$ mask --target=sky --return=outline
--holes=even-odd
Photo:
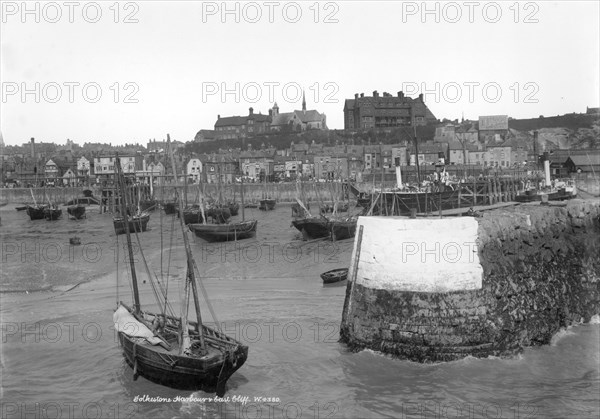
[[[33,137],[40,142],[102,142],[118,144],[164,140],[167,134],[178,141],[191,141],[199,129],[213,129],[218,116],[248,115],[249,108],[266,115],[276,101],[281,113],[301,109],[303,90],[308,108],[324,112],[330,129],[343,129],[343,102],[358,93],[387,92],[395,96],[400,91],[413,98],[423,92],[425,102],[438,119],[476,119],[481,115],[506,115],[524,118],[579,112],[600,105],[600,10],[598,1],[531,2],[501,1],[414,2],[410,1],[310,1],[202,2],[198,1],[70,2],[2,1],[0,34],[1,132],[6,145],[21,145]]]

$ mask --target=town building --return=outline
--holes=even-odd
[[[255,114],[252,107],[250,107],[248,116],[239,116],[221,117],[219,114],[214,126],[216,140],[233,139],[240,139],[252,137],[269,132],[271,118],[269,115]]]
[[[99,156],[94,158],[94,172],[97,182],[101,180],[102,177],[107,179],[113,177],[115,173],[115,156]],[[122,172],[126,175],[134,175],[136,171],[143,170],[143,158],[140,153],[133,155],[123,155],[119,156]]]
[[[507,139],[508,129],[508,115],[489,115],[487,116],[480,116],[478,125],[479,135],[479,142],[485,144],[502,142]]]
[[[187,177],[189,181],[195,184],[199,184],[202,179],[202,170],[203,166],[202,161],[198,158],[192,158],[187,162],[186,169]]]
[[[435,117],[425,104],[423,98],[423,94],[421,94],[415,99],[408,97],[401,91],[395,96],[385,92],[381,96],[377,91],[373,91],[373,96],[364,96],[364,92],[360,94],[356,93],[354,99],[346,99],[344,106],[344,130],[359,130],[426,125],[437,121]]]
[[[306,101],[303,93],[302,109],[287,113],[280,113],[277,103],[275,101],[273,108],[268,111],[272,119],[270,125],[270,131],[275,132],[301,132],[314,129],[321,130],[327,130],[326,115],[315,110],[306,110]]]

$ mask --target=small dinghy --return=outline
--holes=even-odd
[[[324,273],[320,275],[323,281],[323,284],[331,284],[341,282],[347,279],[348,273],[348,268],[341,268],[339,269],[335,269]]]

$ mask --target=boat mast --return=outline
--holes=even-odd
[[[181,216],[179,218],[181,228],[183,235],[184,244],[187,258],[187,268],[185,290],[185,300],[183,301],[182,310],[181,326],[182,328],[183,342],[180,348],[180,353],[187,349],[183,343],[188,342],[189,342],[189,337],[187,325],[187,319],[188,311],[187,306],[189,294],[189,286],[188,282],[191,284],[196,312],[197,322],[197,328],[201,349],[205,351],[205,345],[203,333],[203,326],[195,279],[194,275],[193,260],[188,238],[185,230],[185,226],[183,218],[183,203],[181,199],[177,199]],[[170,137],[167,133],[167,146],[171,155],[174,176],[176,179],[176,167],[174,155],[172,150],[170,147]]]
[[[130,232],[128,215],[127,214],[127,202],[124,182],[120,164],[120,159],[117,152],[115,156],[115,166],[117,177],[120,194],[121,217],[125,227],[127,245],[133,288],[134,300],[133,311],[134,309],[134,314],[139,315],[141,310],[138,285],[134,261],[131,237]]]
[[[415,148],[416,160],[415,158],[416,163],[417,173],[417,177],[418,187],[420,187],[421,180],[420,171],[419,159],[418,144],[418,140],[416,132],[416,125],[414,125],[414,136]]]
[[[241,179],[241,201],[242,217],[242,221],[245,221],[245,212],[244,193],[244,179],[242,174]]]

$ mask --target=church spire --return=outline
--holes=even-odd
[[[306,107],[305,94],[303,89],[303,95],[302,106],[302,110],[305,111],[306,111]]]

